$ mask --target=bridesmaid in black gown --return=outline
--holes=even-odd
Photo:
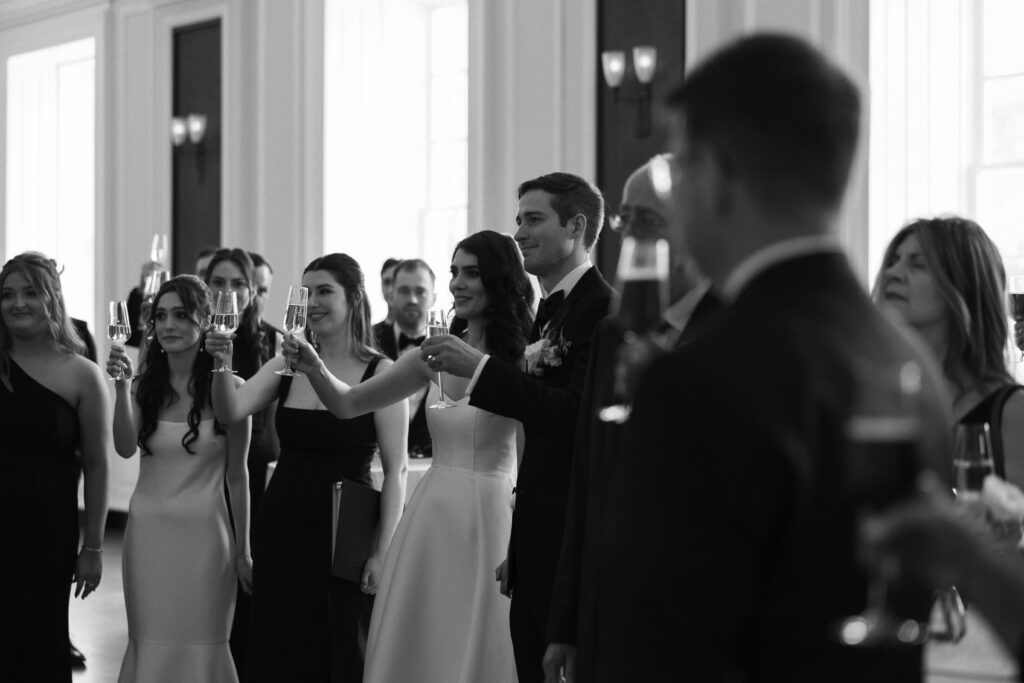
[[[97,365],[77,353],[85,349],[65,310],[56,263],[37,253],[27,252],[8,261],[0,274],[0,470],[0,519],[5,519],[6,547],[18,550],[19,562],[6,558],[0,564],[0,584],[8,588],[0,618],[5,634],[0,643],[4,680],[42,682],[71,681],[68,633],[69,585],[75,581],[75,594],[84,597],[96,589],[102,574],[101,554],[107,505],[106,491],[110,409],[106,384]],[[78,551],[79,527],[77,498],[79,461],[75,450],[80,451],[85,490],[85,537]]]
[[[251,625],[246,681],[360,681],[372,603],[389,545],[405,500],[407,404],[403,401],[370,415],[351,420],[337,419],[323,407],[305,377],[282,377],[283,358],[278,357],[264,365],[250,381],[236,389],[227,381],[214,380],[214,410],[219,420],[255,413],[276,399],[278,403],[276,422],[281,451],[277,467],[256,517]],[[315,259],[304,271],[303,283],[309,290],[307,334],[316,339],[325,362],[357,383],[380,372],[392,363],[371,348],[369,312],[362,273],[355,261],[340,253]],[[381,519],[376,551],[366,563],[360,585],[331,576],[330,570],[332,483],[343,478],[369,485],[371,460],[378,444],[385,475],[381,500]],[[224,358],[233,351],[230,340],[208,335],[207,351]]]

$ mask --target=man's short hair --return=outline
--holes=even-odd
[[[381,269],[380,273],[382,277],[388,270],[397,265],[401,262],[401,259],[391,258],[387,258],[384,262]]]
[[[430,277],[432,283],[436,283],[436,278],[434,272],[426,262],[418,258],[416,259],[408,259],[397,262],[395,270],[395,277],[397,280],[397,275],[401,272],[409,272],[414,273],[421,269],[427,271]]]
[[[518,189],[518,199],[531,190],[540,190],[553,195],[551,203],[562,225],[581,213],[586,219],[586,226],[584,234],[584,246],[589,251],[596,242],[604,221],[605,211],[605,200],[600,190],[584,178],[566,172],[554,172],[523,182]]]
[[[710,145],[736,173],[753,181],[751,185],[764,205],[781,209],[794,202],[836,208],[842,200],[857,145],[860,113],[859,91],[849,78],[812,46],[798,38],[777,34],[760,34],[735,41],[695,67],[682,84],[667,97],[667,107],[685,114],[684,136],[693,143]]]
[[[262,266],[266,266],[272,275],[274,272],[272,267],[269,263],[262,255],[255,252],[248,252],[249,257],[252,261],[255,268],[258,268]]]

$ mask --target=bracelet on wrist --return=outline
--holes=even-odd
[[[84,551],[96,553],[100,553],[104,552],[102,547],[94,548],[84,544],[81,547],[81,551]]]

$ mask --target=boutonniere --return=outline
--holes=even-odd
[[[542,376],[547,368],[552,368],[561,366],[564,358],[569,351],[572,342],[564,339],[560,328],[556,333],[548,332],[539,340],[529,345],[525,350],[525,355],[528,373],[535,376]]]

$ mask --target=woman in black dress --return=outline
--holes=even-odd
[[[371,609],[387,549],[399,519],[405,499],[407,406],[404,401],[372,414],[341,421],[326,410],[304,377],[288,378],[276,373],[284,368],[284,359],[278,356],[263,366],[251,380],[236,390],[224,372],[214,382],[214,408],[219,421],[251,414],[278,400],[276,422],[281,451],[276,471],[265,493],[256,523],[251,624],[247,677],[251,681],[360,681],[362,676],[364,652]],[[341,373],[349,383],[359,383],[391,365],[371,347],[369,311],[362,272],[355,261],[344,254],[331,254],[314,260],[305,270],[302,282],[309,290],[307,337],[320,346],[320,355],[336,376]],[[385,477],[381,497],[381,519],[375,554],[366,563],[360,585],[331,576],[330,560],[332,483],[342,478],[370,486],[370,462],[379,444]],[[207,338],[206,350],[225,359],[232,351],[232,341],[213,334]]]
[[[68,641],[68,589],[74,580],[76,596],[86,597],[98,586],[102,572],[101,556],[107,505],[107,454],[110,449],[111,412],[106,383],[97,365],[78,354],[85,349],[66,312],[56,263],[38,253],[28,252],[8,260],[0,274],[0,435],[0,519],[6,520],[5,548],[14,549],[24,562],[7,557],[0,564],[0,584],[8,588],[2,613],[5,635],[0,640],[0,657],[5,681],[71,681]],[[75,450],[81,453],[85,500],[85,533],[80,551],[77,495],[79,462]]]

